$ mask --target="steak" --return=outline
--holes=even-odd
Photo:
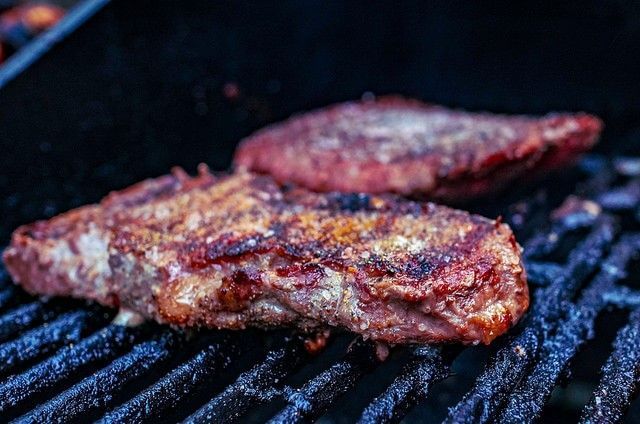
[[[73,210],[46,221],[40,221],[19,227],[13,234],[10,246],[4,251],[3,259],[15,282],[21,284],[28,292],[36,294],[70,296],[94,300],[109,306],[118,306],[117,297],[111,291],[111,272],[108,262],[108,246],[110,238],[109,228],[117,224],[114,216],[116,212],[130,209],[149,201],[168,197],[174,194],[210,184],[214,179],[205,167],[201,167],[199,177],[191,178],[181,168],[174,168],[172,174],[146,180],[120,191],[110,193],[98,204],[87,205]]]
[[[178,326],[240,329],[251,326],[262,327],[293,326],[306,331],[334,326],[351,330],[373,339],[392,343],[439,342],[488,343],[515,323],[528,307],[528,291],[519,248],[507,224],[432,204],[403,200],[392,195],[320,194],[297,188],[281,188],[270,177],[244,173],[214,179],[206,172],[193,179],[180,172],[147,181],[120,192],[112,193],[98,205],[87,206],[18,229],[3,257],[13,279],[32,293],[80,297],[133,311],[153,320]]]
[[[108,267],[101,258],[100,269],[108,268],[100,280],[77,272],[63,284],[41,282],[48,268],[40,259],[37,273],[29,272],[34,257],[38,257],[45,228],[36,234],[41,244],[31,243],[31,255],[22,254],[25,245],[16,243],[29,235],[15,239],[4,258],[12,275],[31,292],[91,298],[112,305],[119,305],[151,319],[180,326],[226,328],[293,326],[307,331],[332,326],[348,329],[373,339],[392,343],[458,341],[466,343],[488,343],[518,321],[528,306],[528,291],[519,248],[508,225],[434,204],[408,201],[390,195],[380,196],[312,193],[305,190],[280,188],[270,177],[239,173],[187,190],[174,190],[172,194],[156,196],[129,206],[107,202],[109,212],[103,212],[100,255],[104,255],[103,244],[108,240]],[[86,250],[70,250],[69,254],[85,265],[97,256],[84,258]],[[75,264],[67,258],[55,262],[59,275],[68,263]],[[49,222],[55,226],[64,215]],[[85,230],[74,229],[73,238]]]
[[[543,117],[513,116],[458,111],[397,97],[385,97],[372,101],[348,102],[300,115],[261,130],[241,142],[234,159],[236,167],[269,174],[281,183],[291,182],[316,191],[363,192],[377,194],[387,192],[457,203],[495,192],[532,170],[542,173],[570,163],[581,153],[591,148],[598,139],[602,126],[599,118],[586,114],[551,114]]]

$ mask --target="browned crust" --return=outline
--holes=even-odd
[[[354,211],[344,210],[346,196],[318,195],[298,190],[283,191],[268,178],[241,173],[224,179],[204,190],[195,190],[168,200],[148,203],[136,209],[135,214],[145,219],[119,217],[121,224],[113,232],[109,255],[115,281],[114,291],[123,305],[160,321],[178,325],[235,328],[254,326],[294,325],[305,330],[327,325],[343,327],[375,339],[394,343],[443,341],[490,342],[516,322],[528,306],[528,292],[519,247],[507,225],[441,206],[403,201],[391,196],[375,196],[362,201]]]
[[[3,259],[7,269],[15,282],[22,285],[25,290],[34,294],[70,296],[91,299],[110,306],[118,306],[117,297],[110,292],[109,281],[112,275],[108,265],[108,248],[109,236],[108,227],[115,225],[114,213],[157,199],[165,198],[179,191],[184,191],[194,187],[209,184],[214,180],[212,176],[204,166],[198,177],[192,178],[179,168],[172,169],[172,174],[146,180],[119,191],[112,192],[97,205],[89,205],[78,208],[48,220],[21,226],[14,231],[9,247],[3,252]]]
[[[17,230],[3,258],[12,277],[32,293],[81,297],[114,306],[120,305],[153,319],[177,325],[229,328],[292,326],[307,330],[329,325],[348,329],[374,339],[392,343],[439,342],[488,343],[515,323],[528,307],[528,291],[519,248],[509,228],[505,224],[433,204],[411,202],[391,196],[316,194],[299,189],[284,190],[268,177],[242,173],[215,180],[206,172],[193,179],[176,170],[173,175],[145,182],[107,197],[100,205],[85,206],[49,220],[28,225]]]
[[[259,131],[241,142],[233,162],[238,167],[272,175],[281,183],[292,182],[316,191],[364,192],[375,194],[389,192],[449,201],[464,201],[492,192],[540,165],[544,157],[546,170],[554,169],[572,160],[581,153],[591,148],[600,134],[602,123],[598,118],[587,114],[551,114],[540,118],[462,112],[395,97],[385,97],[374,101],[348,102],[298,116]]]

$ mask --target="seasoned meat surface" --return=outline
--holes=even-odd
[[[153,319],[177,325],[228,328],[295,326],[306,330],[330,325],[345,328],[374,339],[394,343],[448,341],[489,342],[512,326],[528,307],[528,292],[519,248],[509,228],[504,224],[441,206],[411,202],[391,196],[317,194],[295,189],[283,190],[268,177],[241,173],[221,179],[211,186],[140,205],[133,211],[121,211],[110,245],[109,260],[115,281],[112,291],[122,305]]]
[[[591,148],[598,138],[602,125],[600,119],[587,114],[552,114],[542,117],[514,116],[464,112],[396,97],[384,97],[374,101],[350,102],[303,114],[261,130],[244,140],[237,150],[234,163],[238,167],[272,175],[281,183],[292,182],[316,191],[366,192],[375,194],[389,192],[455,202],[465,201],[497,190],[533,169],[544,171],[557,168],[573,160],[580,153]]]
[[[49,220],[18,228],[4,257],[9,273],[30,292],[86,298],[135,311],[148,318],[176,325],[238,329],[248,327],[292,326],[307,330],[333,326],[348,329],[373,339],[392,343],[439,342],[488,343],[515,323],[528,307],[528,291],[519,248],[509,228],[501,223],[445,207],[403,200],[391,195],[321,194],[279,186],[269,177],[245,173],[214,179],[206,174],[196,178],[170,176],[145,182],[124,192],[111,195],[99,205],[83,207]]]
[[[127,210],[154,199],[165,198],[179,191],[183,192],[212,183],[213,177],[205,167],[200,167],[200,176],[192,178],[179,168],[175,168],[172,174],[146,180],[120,191],[110,193],[98,204],[87,205],[73,210],[46,221],[41,221],[19,227],[13,234],[10,246],[4,252],[3,259],[15,282],[21,284],[27,291],[38,294],[71,296],[91,299],[110,306],[117,306],[117,298],[111,291],[111,272],[108,262],[108,245],[110,238],[110,229],[116,222],[113,215],[118,211]]]

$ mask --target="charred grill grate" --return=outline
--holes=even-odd
[[[200,422],[235,422],[246,416],[278,423],[305,422],[319,418],[349,393],[357,391],[369,374],[391,362],[400,362],[381,387],[370,390],[358,415],[361,423],[396,422],[434,393],[433,387],[451,379],[452,364],[469,349],[432,346],[392,349],[391,358],[383,365],[373,343],[358,339],[343,347],[338,340],[317,358],[307,353],[300,338],[283,334],[207,332],[184,334],[148,324],[132,329],[109,323],[113,312],[65,301],[36,301],[5,280],[0,285],[0,418],[22,423],[85,421],[89,418],[104,423],[173,421]],[[607,353],[596,389],[582,406],[582,422],[619,422],[630,406],[640,379],[640,291],[632,287],[632,268],[640,250],[640,161],[633,159],[608,160],[591,156],[580,165],[587,176],[559,208],[549,211],[560,203],[534,197],[512,204],[508,218],[524,242],[533,300],[529,313],[516,329],[489,349],[489,358],[470,389],[450,402],[445,422],[528,422],[541,417],[555,387],[568,381],[571,362],[596,335],[597,318],[608,308],[630,312]],[[543,221],[549,221],[544,232],[534,229]]]

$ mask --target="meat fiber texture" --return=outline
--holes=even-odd
[[[120,191],[110,193],[98,204],[86,205],[45,221],[40,221],[20,227],[14,231],[10,245],[4,252],[3,259],[15,282],[19,283],[29,292],[44,295],[59,295],[90,299],[109,306],[118,306],[118,297],[111,292],[111,270],[108,263],[108,247],[111,235],[109,229],[117,225],[116,212],[134,209],[138,205],[154,200],[168,197],[178,192],[185,192],[195,187],[210,184],[214,178],[205,167],[201,167],[199,176],[195,178],[189,177],[181,168],[175,168],[172,174],[146,180]]]
[[[542,117],[516,116],[466,112],[397,97],[384,97],[377,100],[343,103],[296,116],[258,131],[241,142],[234,159],[237,168],[269,174],[281,183],[294,183],[316,191],[362,192],[377,194],[388,192],[451,203],[463,203],[488,194],[494,194],[517,179],[536,171],[537,175],[565,166],[596,143],[603,125],[597,117],[583,113],[554,113]]]
[[[507,224],[434,204],[409,201],[390,195],[318,194],[301,189],[281,187],[269,177],[242,172],[214,179],[205,173],[196,178],[170,176],[142,183],[122,193],[113,193],[99,205],[87,206],[54,218],[18,229],[3,257],[14,280],[33,293],[86,298],[132,310],[148,318],[178,326],[234,329],[289,326],[308,331],[329,327],[345,328],[371,339],[392,343],[437,342],[488,343],[514,325],[528,307],[529,297],[519,246]]]

